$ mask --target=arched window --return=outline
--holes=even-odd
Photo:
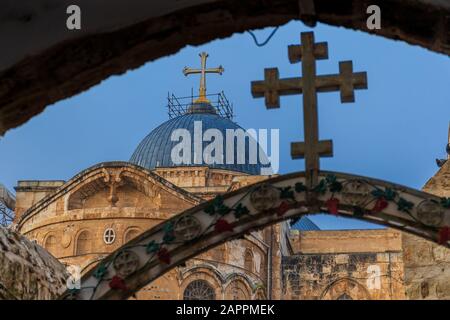
[[[320,299],[325,300],[370,300],[370,295],[367,288],[354,279],[350,278],[342,278],[333,282],[326,288],[322,294]]]
[[[265,297],[265,296],[262,290],[259,290],[255,296],[255,299],[258,300],[266,300]]]
[[[237,280],[233,280],[227,287],[225,291],[225,298],[228,300],[248,300],[249,298],[249,293],[245,285],[242,281]]]
[[[57,241],[56,236],[52,235],[49,235],[46,239],[44,245],[45,249],[51,253],[51,254],[55,254],[56,253],[57,245]]]
[[[139,229],[137,229],[133,228],[126,231],[124,238],[124,243],[126,243],[138,236],[141,233]]]
[[[252,251],[250,249],[246,249],[245,251],[244,258],[244,268],[249,271],[252,272],[254,272],[254,260]]]
[[[188,285],[184,291],[184,300],[215,300],[216,298],[214,288],[207,282],[203,280],[194,280]]]
[[[78,236],[76,243],[76,255],[81,255],[89,253],[92,253],[92,240],[90,232],[86,230],[83,230]]]

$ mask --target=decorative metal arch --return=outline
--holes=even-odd
[[[186,211],[145,232],[105,258],[97,267],[82,278],[81,289],[67,291],[62,297],[76,299],[126,299],[147,284],[181,263],[226,241],[239,237],[251,231],[288,219],[297,219],[305,214],[328,213],[360,219],[402,230],[450,247],[450,199],[442,198],[403,186],[375,179],[346,174],[321,171],[319,175],[319,184],[312,189],[305,187],[305,172],[294,173],[273,178],[260,183],[243,188],[201,204]],[[124,254],[132,263],[124,264]],[[120,258],[121,264],[114,263]]]

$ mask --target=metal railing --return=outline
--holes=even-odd
[[[1,184],[0,185],[0,225],[4,226],[8,226],[9,225],[13,222],[14,218],[14,211],[16,200],[14,195],[9,191]]]
[[[185,97],[177,97],[172,93],[168,93],[168,104],[167,102],[168,114],[170,119],[186,114],[198,96],[193,95]],[[234,116],[233,111],[233,106],[228,100],[225,95],[223,91],[215,94],[210,94],[206,95],[211,104],[215,109],[218,115],[232,120]]]

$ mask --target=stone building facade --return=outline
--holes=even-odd
[[[52,181],[19,181],[16,191],[17,196],[16,217],[18,231],[44,247],[66,265],[79,266],[82,274],[94,267],[98,261],[142,232],[167,219],[217,194],[226,192],[235,176],[246,176],[241,173],[204,167],[182,168],[178,171],[173,168],[159,169],[153,172],[127,162],[112,162],[97,165],[82,172],[68,182]],[[226,299],[259,299],[266,298],[266,287],[268,275],[269,251],[268,240],[271,236],[270,229],[250,234],[243,239],[236,240],[222,245],[187,262],[185,266],[177,268],[145,287],[136,295],[138,299],[182,299],[190,292],[200,292],[202,288],[215,288],[209,298]],[[180,181],[185,188],[178,187],[161,176],[176,182]]]
[[[402,239],[402,233],[390,229],[382,230],[308,231],[300,232],[296,230],[290,233],[291,254],[283,256],[282,266],[283,282],[282,298],[287,299],[347,299],[356,299],[360,300],[375,299],[405,299],[403,268]]]

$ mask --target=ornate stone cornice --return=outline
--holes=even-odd
[[[178,187],[156,174],[142,167],[126,162],[104,162],[91,167],[79,173],[60,187],[55,190],[55,192],[45,197],[27,210],[23,214],[16,223],[16,227],[20,230],[23,225],[32,217],[48,206],[59,198],[77,189],[86,181],[91,180],[96,177],[100,178],[111,186],[111,181],[115,184],[120,182],[121,177],[128,175],[133,175],[149,181],[175,196],[183,199],[195,205],[202,202],[202,199]],[[115,200],[114,189],[111,187],[110,201]]]

